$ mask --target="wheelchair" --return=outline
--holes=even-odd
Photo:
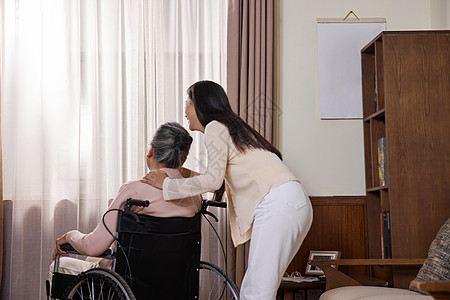
[[[74,300],[101,299],[151,300],[192,299],[210,300],[219,299],[239,299],[239,289],[226,273],[216,266],[208,262],[200,261],[201,235],[201,216],[203,215],[210,224],[207,214],[217,221],[217,216],[206,210],[208,206],[226,207],[226,203],[202,200],[202,209],[194,216],[190,218],[179,217],[161,218],[134,213],[129,209],[133,206],[148,206],[150,202],[136,199],[128,199],[121,206],[118,212],[117,232],[115,236],[115,248],[113,252],[109,249],[99,257],[112,260],[112,269],[96,268],[90,269],[78,275],[72,275],[59,272],[60,256],[56,257],[50,286],[50,280],[46,281],[47,299],[70,299]],[[69,243],[61,247],[70,254],[78,254]]]

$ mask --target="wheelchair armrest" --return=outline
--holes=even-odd
[[[61,244],[61,249],[70,253],[75,254],[79,254],[77,250],[73,248],[71,244],[67,243],[62,245]],[[110,257],[112,254],[111,248],[110,250],[109,248],[103,252],[99,257]]]

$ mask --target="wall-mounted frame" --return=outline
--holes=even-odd
[[[310,251],[310,253],[308,261],[310,260],[329,259],[339,259],[340,257],[340,251]],[[313,265],[307,264],[305,275],[324,275],[324,272],[318,267]],[[337,267],[335,266],[331,266],[335,268]]]
[[[351,10],[345,18],[317,18],[317,24],[318,74],[320,109],[320,119],[361,119],[363,116],[362,110],[361,55],[360,51],[364,47],[381,32],[386,30],[386,18],[360,18]]]

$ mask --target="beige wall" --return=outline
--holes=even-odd
[[[313,1],[299,0],[279,0],[278,71],[278,92],[280,112],[279,127],[279,147],[283,154],[285,162],[302,181],[309,195],[318,196],[347,195],[365,195],[362,120],[320,120],[319,113],[317,45],[317,18],[331,18],[344,17],[352,9],[360,18],[375,17],[385,17],[387,21],[387,30],[408,30],[449,29],[449,0],[317,0]]]
[[[434,29],[449,29],[450,27],[450,1],[448,0],[431,0],[431,28]]]

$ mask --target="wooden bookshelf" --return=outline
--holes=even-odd
[[[392,258],[423,258],[427,256],[428,249],[440,227],[450,215],[450,46],[450,31],[445,31],[387,31],[383,32],[361,50],[365,169],[367,200],[367,214],[369,249],[369,258],[382,258],[382,228],[380,222],[380,214],[384,211],[390,211],[390,241]],[[410,269],[394,266],[389,274],[393,280],[393,286],[406,288],[410,280],[414,278],[419,268]],[[382,186],[378,168],[378,149],[377,141],[382,138],[386,138],[387,173],[388,183]]]

